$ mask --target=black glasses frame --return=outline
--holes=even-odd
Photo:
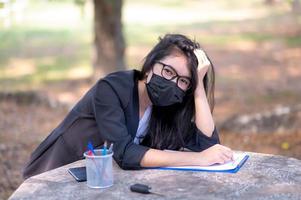
[[[188,87],[185,91],[189,90],[191,87],[191,78],[186,76],[182,76],[178,75],[177,71],[170,65],[164,63],[160,61],[156,61],[156,63],[161,64],[163,66],[161,70],[161,76],[166,79],[167,80],[172,80],[176,79],[176,83],[179,88],[183,90],[183,89],[179,87],[178,81],[180,78],[184,78],[188,79],[190,83]],[[169,79],[165,77],[164,77],[163,72],[164,67],[166,67],[166,66],[170,68],[174,71],[176,75],[172,77]]]

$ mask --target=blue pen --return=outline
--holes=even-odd
[[[106,155],[107,153],[107,142],[105,140],[103,148],[103,155]]]
[[[93,156],[96,155],[94,149],[93,145],[91,141],[88,142],[88,147],[89,151],[88,154],[89,156]],[[94,159],[94,157],[92,157],[92,160],[95,166],[100,169],[100,168],[97,163]],[[100,175],[101,172],[97,170],[96,169],[96,173]]]
[[[88,143],[88,149],[93,153],[91,154],[95,155],[95,153],[92,142],[90,140]]]

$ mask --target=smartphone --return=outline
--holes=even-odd
[[[75,180],[79,182],[83,182],[86,181],[86,167],[77,167],[75,168],[69,168],[68,171],[75,179]]]

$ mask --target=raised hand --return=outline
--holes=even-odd
[[[194,52],[198,60],[198,66],[197,70],[198,72],[199,82],[202,82],[203,79],[209,68],[209,67],[211,64],[205,53],[202,49],[197,49],[195,50],[194,51]]]

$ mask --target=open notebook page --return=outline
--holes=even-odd
[[[161,168],[179,169],[187,169],[204,170],[220,171],[227,170],[232,170],[236,168],[247,155],[246,153],[240,152],[234,152],[233,156],[234,158],[234,160],[230,162],[223,164],[216,164],[209,166],[182,166],[178,167],[173,166],[163,167]]]

